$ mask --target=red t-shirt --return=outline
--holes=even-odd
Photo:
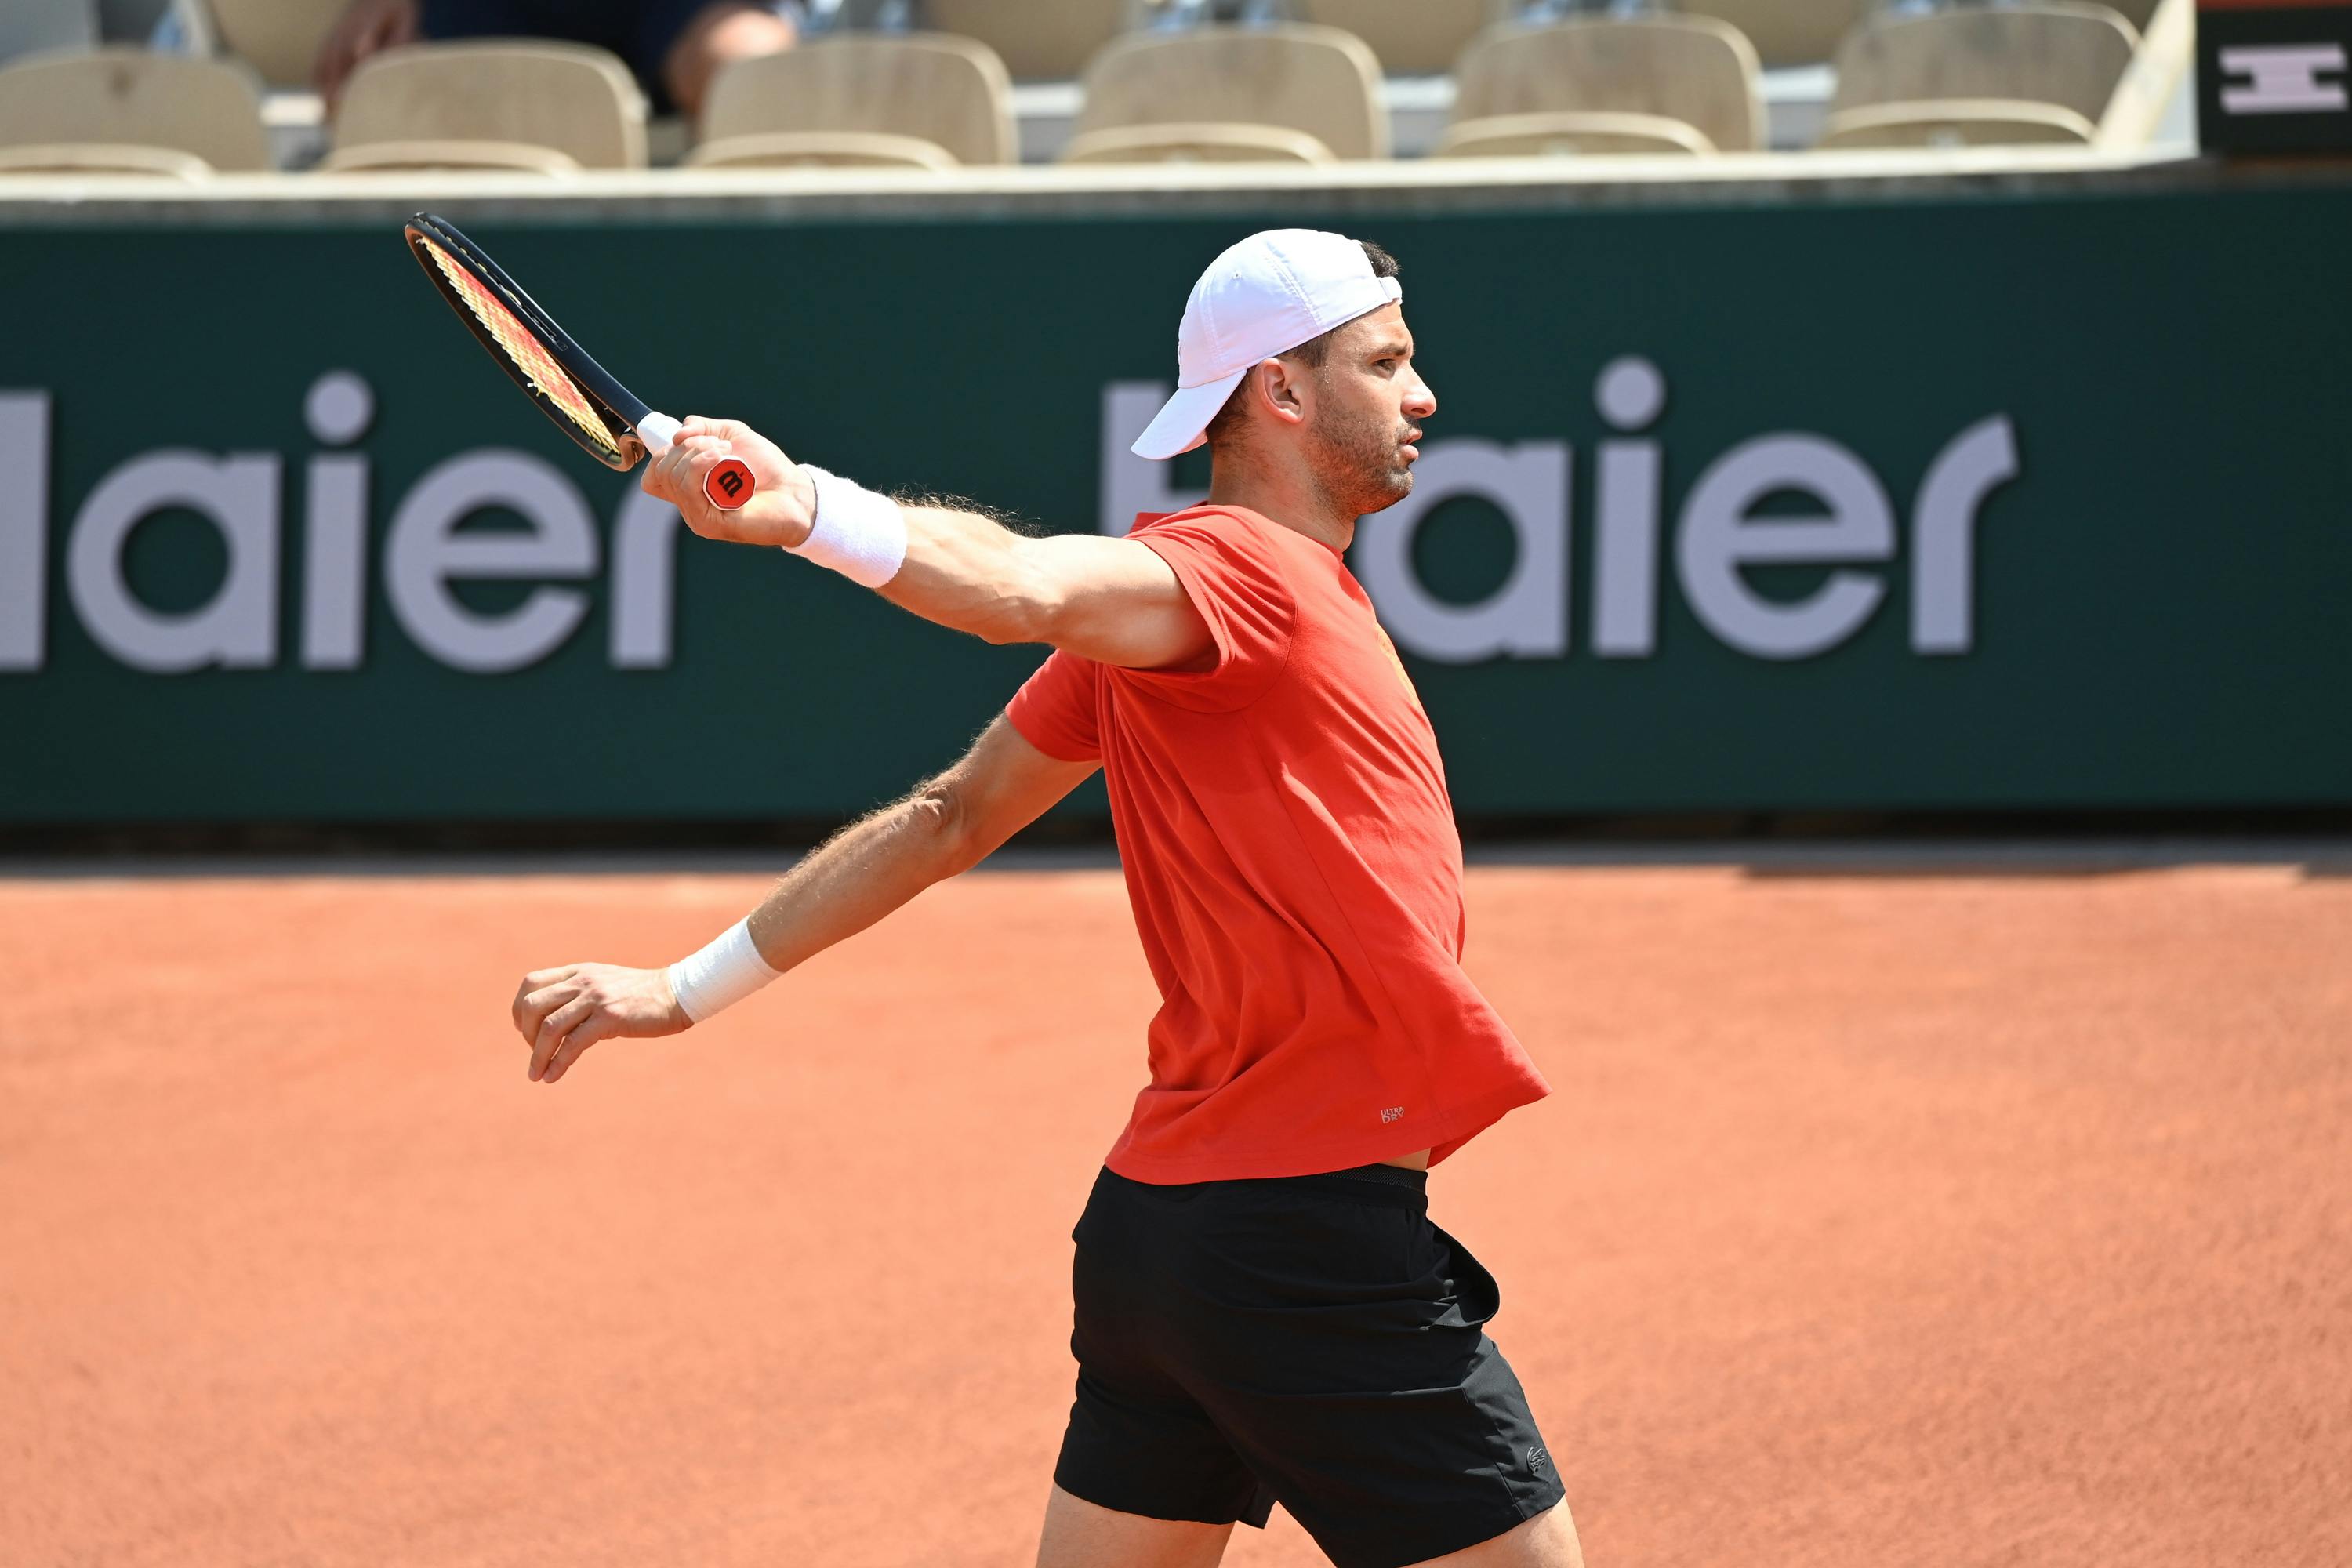
[[[1200,674],[1123,669],[1055,651],[1009,705],[1009,721],[1039,750],[1065,761],[1101,759],[1135,921],[1163,1003],[1149,1028],[1150,1080],[1106,1163],[1129,1179],[1160,1184],[1302,1174],[1347,1168],[1430,1148],[1433,1164],[1510,1110],[1549,1092],[1531,1059],[1459,966],[1465,931],[1461,849],[1433,730],[1368,598],[1336,551],[1248,510],[1208,506],[1139,524],[1133,535],[1171,564],[1215,638],[1216,662]]]

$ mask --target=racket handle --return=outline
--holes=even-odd
[[[729,457],[717,464],[706,474],[703,487],[705,497],[714,508],[723,510],[740,510],[756,494],[756,483],[749,466],[740,459]],[[674,445],[681,426],[676,419],[657,412],[650,412],[635,426],[649,455],[656,458]]]

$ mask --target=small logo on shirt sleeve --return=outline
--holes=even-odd
[[[1400,1120],[1405,1113],[1403,1106],[1397,1106],[1384,1109],[1381,1114],[1381,1120],[1383,1124],[1391,1123]]]

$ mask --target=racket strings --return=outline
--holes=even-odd
[[[458,296],[513,364],[521,370],[531,384],[600,450],[618,458],[621,450],[604,417],[534,334],[479,278],[430,239],[419,236],[419,241]]]

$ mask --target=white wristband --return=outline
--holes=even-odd
[[[700,951],[672,965],[667,973],[674,995],[690,1020],[698,1024],[778,978],[780,973],[769,965],[759,952],[749,933],[748,918],[731,927]]]
[[[810,477],[816,492],[815,518],[808,539],[790,552],[839,573],[869,588],[878,588],[893,579],[903,563],[908,541],[904,516],[896,501],[813,465],[802,464],[802,471]]]

